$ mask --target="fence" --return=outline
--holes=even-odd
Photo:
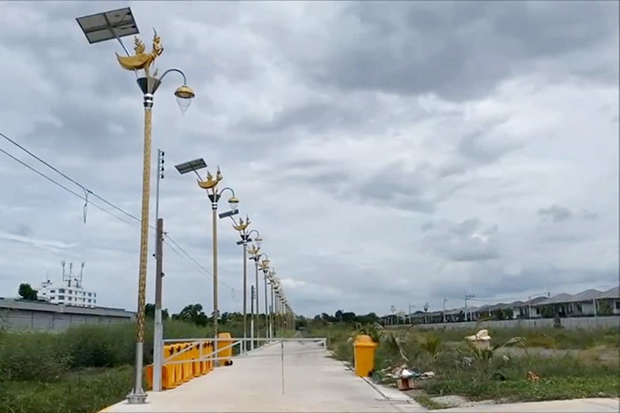
[[[476,326],[491,328],[530,328],[534,329],[539,328],[552,328],[554,325],[554,319],[519,319],[515,320],[494,320],[482,321],[478,323],[474,321],[468,322],[435,323],[415,325],[420,328],[439,329],[470,329]],[[577,329],[620,328],[620,316],[602,316],[600,317],[560,318],[561,326],[568,329]],[[389,329],[396,329],[405,327],[409,325],[385,326]]]

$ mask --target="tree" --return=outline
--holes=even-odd
[[[19,287],[18,293],[21,297],[22,299],[35,301],[38,299],[37,295],[38,291],[33,289],[30,284],[25,283],[21,283]]]
[[[609,301],[607,300],[601,300],[600,302],[599,300],[598,310],[598,314],[602,316],[606,316],[614,314],[613,313],[613,309]]]
[[[556,315],[556,311],[554,307],[550,305],[546,305],[548,306],[545,306],[540,309],[540,313],[543,319],[544,318],[552,318]]]
[[[179,314],[173,314],[172,318],[191,323],[195,324],[199,326],[206,326],[209,319],[204,312],[201,304],[194,304],[184,307]]]
[[[343,321],[343,312],[342,310],[338,310],[337,312],[336,310],[335,317],[336,321]]]
[[[149,318],[154,319],[155,317],[155,304],[147,303],[145,306],[145,316]],[[166,320],[169,318],[169,314],[167,309],[162,309],[162,320]]]

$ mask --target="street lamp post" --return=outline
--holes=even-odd
[[[145,328],[145,302],[147,271],[149,216],[152,125],[152,111],[154,95],[168,73],[175,72],[181,75],[184,83],[174,93],[183,112],[188,108],[195,95],[193,90],[187,84],[185,73],[178,69],[168,69],[161,76],[157,77],[158,70],[151,71],[156,60],[164,51],[160,38],[155,30],[153,40],[151,53],[147,53],[144,43],[136,36],[135,40],[134,55],[128,53],[119,37],[139,33],[130,9],[126,8],[108,12],[76,18],[90,44],[113,39],[117,39],[128,56],[120,56],[116,54],[118,62],[122,68],[136,73],[138,85],[143,94],[144,120],[144,134],[142,188],[141,215],[140,249],[138,287],[138,298],[136,320],[136,358],[134,387],[127,397],[128,404],[143,404],[147,398],[142,386],[142,377],[143,355]],[[144,76],[138,78],[140,70],[144,72]]]
[[[270,338],[275,338],[275,328],[276,330],[275,322],[276,324],[275,315],[275,293],[278,287],[279,283],[275,270],[274,271],[273,267],[268,275],[268,279],[271,289],[271,304],[269,313],[269,324]]]
[[[262,239],[259,232],[255,228],[247,233],[246,242],[244,246],[244,250],[248,250],[250,254],[249,260],[250,259],[255,261],[255,287],[256,313],[254,317],[256,321],[255,326],[252,326],[252,330],[255,337],[258,339],[260,334],[260,302],[258,268],[258,261],[261,255],[259,252],[262,245]],[[255,233],[256,235],[254,239],[255,244],[248,249],[247,242],[252,242],[251,236]],[[244,254],[244,261],[247,261],[245,253]],[[257,342],[257,346],[259,346],[260,342]],[[256,330],[254,334],[254,329]]]
[[[248,238],[247,227],[251,224],[249,217],[246,216],[246,222],[241,217],[238,223],[233,220],[233,228],[238,231],[242,240],[236,243],[243,246],[243,340],[243,345],[241,346],[242,352],[247,349],[247,248]],[[251,341],[251,349],[253,350],[254,346],[253,333],[253,318],[251,321],[252,326],[251,331],[252,340]]]
[[[216,340],[218,336],[218,319],[219,315],[218,298],[218,254],[217,223],[218,213],[217,215],[218,203],[222,195],[227,189],[232,194],[228,201],[230,207],[230,211],[220,214],[220,218],[229,217],[238,213],[238,207],[239,201],[232,189],[227,187],[219,191],[218,186],[219,182],[223,179],[219,166],[215,178],[208,170],[206,180],[201,178],[197,171],[207,167],[206,162],[201,158],[174,166],[181,174],[185,174],[189,172],[194,172],[198,177],[197,183],[200,188],[206,190],[208,196],[211,201],[212,213],[212,232],[213,245],[212,249],[213,257],[213,318],[214,336]]]
[[[271,320],[269,308],[268,291],[268,280],[270,276],[269,273],[270,269],[269,265],[270,261],[268,255],[264,253],[255,256],[255,260],[258,264],[258,260],[262,257],[264,260],[257,265],[257,269],[259,269],[263,272],[264,280],[264,287],[265,309],[265,338],[273,338],[271,334]]]

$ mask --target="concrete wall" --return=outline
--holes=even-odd
[[[124,317],[86,314],[47,312],[18,309],[0,309],[0,328],[11,330],[63,330],[73,325],[86,324],[107,324],[127,322],[131,321],[131,316]]]
[[[562,318],[561,323],[562,327],[570,329],[620,328],[620,317],[616,316],[606,316],[604,317],[598,317]],[[534,319],[530,320],[496,320],[484,321],[479,323],[479,328],[552,328],[554,324],[554,319]],[[418,324],[417,328],[428,328],[435,329],[439,328],[454,329],[472,329],[476,327],[476,322],[452,322],[454,323]],[[389,329],[406,327],[403,325],[396,325],[394,326],[385,326]]]

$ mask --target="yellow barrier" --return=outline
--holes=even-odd
[[[162,390],[172,389],[194,378],[207,374],[215,368],[214,357],[223,357],[221,365],[230,365],[232,356],[232,347],[222,350],[225,347],[230,346],[233,342],[230,333],[221,333],[217,336],[222,340],[216,343],[212,341],[207,341],[195,343],[177,343],[163,346],[163,357],[169,364],[165,362],[162,367]],[[146,379],[147,389],[151,390],[153,382],[154,366],[151,364],[145,367],[144,372]]]
[[[229,365],[233,363],[231,363],[232,353],[232,347],[228,347],[234,342],[231,337],[231,333],[223,332],[218,334],[218,340],[217,344],[218,352],[218,356],[220,359],[220,365]]]

